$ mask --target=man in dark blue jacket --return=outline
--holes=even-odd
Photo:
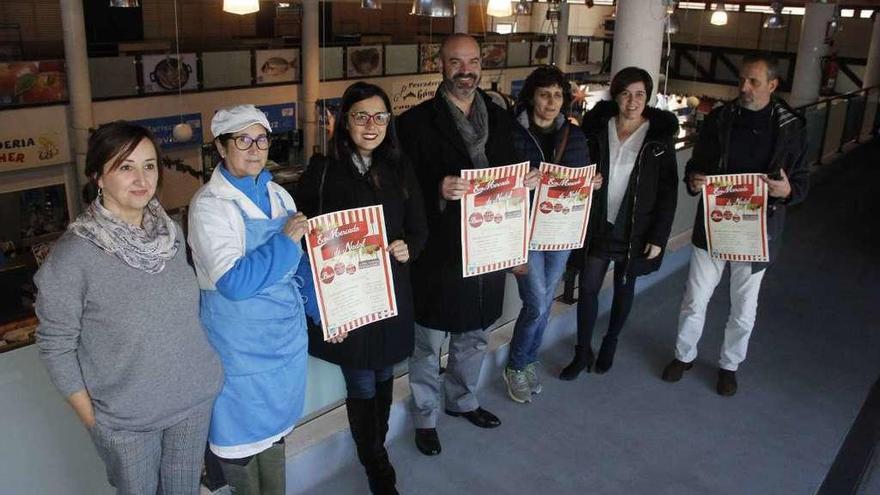
[[[770,261],[774,260],[779,250],[786,206],[803,201],[809,187],[809,173],[805,159],[806,135],[804,119],[793,111],[786,103],[772,95],[779,85],[778,68],[774,59],[763,55],[744,56],[740,76],[740,97],[710,113],[700,134],[691,159],[686,167],[685,182],[691,195],[699,194],[708,175],[750,173],[763,173],[769,196],[767,227]],[[674,360],[665,368],[662,376],[665,381],[677,382],[691,366],[697,355],[697,345],[702,334],[707,306],[728,262],[714,259],[707,250],[702,204],[697,209],[692,240],[693,248],[688,279],[681,309]],[[726,327],[719,365],[717,391],[720,395],[731,396],[737,392],[736,370],[746,356],[749,338],[754,325],[761,282],[768,264],[764,263],[730,261],[731,312]]]

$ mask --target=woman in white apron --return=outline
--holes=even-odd
[[[297,212],[293,199],[283,188],[271,181],[271,174],[264,170],[268,156],[270,126],[264,114],[250,104],[218,110],[212,121],[212,132],[223,162],[215,169],[209,182],[198,191],[190,204],[189,239],[201,290],[201,318],[211,342],[220,356],[225,372],[224,385],[215,403],[209,437],[209,447],[219,458],[225,477],[235,493],[262,494],[284,494],[284,436],[293,429],[302,412],[306,384],[307,340],[305,315],[319,321],[307,256],[301,248],[300,241],[307,228],[306,216]]]

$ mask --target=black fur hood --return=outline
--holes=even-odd
[[[650,125],[646,139],[651,140],[664,140],[676,138],[679,130],[678,118],[671,112],[651,107],[646,107],[644,114],[649,121]],[[581,127],[587,136],[595,135],[605,132],[608,121],[619,113],[619,107],[615,101],[604,100],[597,103],[584,117]]]

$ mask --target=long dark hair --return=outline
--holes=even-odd
[[[102,175],[113,171],[125,160],[144,139],[149,140],[155,148],[158,174],[157,189],[162,185],[163,171],[161,149],[156,139],[150,130],[142,126],[121,120],[102,125],[92,133],[89,139],[85,162],[85,174],[88,180],[82,191],[84,203],[90,203],[97,195],[97,181]]]
[[[545,65],[535,69],[526,79],[521,90],[517,95],[516,112],[518,113],[526,109],[531,117],[534,107],[534,95],[538,88],[547,87],[556,85],[561,88],[563,95],[563,101],[560,112],[564,116],[569,114],[572,97],[571,92],[571,85],[563,73],[558,67],[550,65]]]
[[[349,133],[348,124],[348,115],[352,107],[359,102],[377,96],[382,99],[388,112],[391,112],[391,104],[388,96],[383,89],[373,84],[362,82],[356,82],[348,87],[343,95],[341,104],[335,120],[332,136],[329,145],[331,156],[336,161],[353,166],[351,155],[357,151]],[[396,120],[392,114],[386,129],[385,137],[382,142],[373,152],[373,166],[383,162],[394,171],[398,177],[403,193],[407,196],[403,168],[400,163],[402,157],[396,131]],[[369,172],[372,183],[377,190],[381,189],[379,167],[371,166]]]

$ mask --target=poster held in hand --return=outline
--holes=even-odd
[[[763,174],[730,174],[708,176],[702,190],[704,214],[704,222],[708,251],[712,257],[719,260],[749,262],[769,262],[767,227],[767,213],[768,191],[763,179]]]
[[[528,191],[523,182],[529,170],[529,162],[491,168],[462,170],[461,177],[469,182],[468,189],[461,199],[462,277],[471,277],[527,263]]]
[[[396,316],[398,312],[386,235],[383,206],[372,206],[339,211],[318,216],[308,220],[309,231],[307,238],[309,256],[325,340],[376,321]]]
[[[539,167],[540,179],[533,198],[529,231],[529,250],[548,251],[569,250],[583,247],[587,230],[593,194],[592,179],[596,172],[596,165],[574,168],[542,162]]]

